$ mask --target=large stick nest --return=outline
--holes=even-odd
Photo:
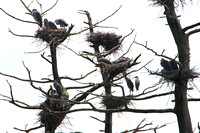
[[[106,50],[104,51],[108,51],[112,49],[116,49],[113,52],[117,50],[121,47],[121,41],[120,41],[122,36],[119,36],[114,33],[107,33],[98,32],[94,33],[91,33],[88,35],[86,40],[94,45],[91,46],[94,47],[99,48],[97,47],[101,46]]]
[[[194,70],[192,69],[190,70],[183,70],[183,73],[182,71],[181,76],[178,70],[174,70],[167,72],[163,72],[163,70],[161,71],[159,75],[160,75],[162,76],[164,81],[171,82],[175,82],[179,80],[186,80],[190,79],[194,80],[193,79],[198,77],[199,75],[199,73],[194,72]]]
[[[107,108],[105,109],[120,109],[130,104],[131,103],[130,100],[126,100],[122,98],[116,97],[103,97],[103,99],[101,103]]]
[[[131,60],[127,57],[125,58],[126,57],[122,57],[125,59],[121,62],[108,64],[104,62],[100,61],[99,64],[100,67],[103,74],[104,75],[110,75],[111,78],[113,78],[117,75],[124,72],[125,71],[130,67]]]
[[[53,129],[55,130],[62,122],[66,115],[66,113],[55,113],[55,111],[67,111],[69,108],[69,102],[67,101],[62,100],[57,97],[53,97],[53,98],[48,99],[40,105],[42,107],[42,111],[38,113],[39,117],[39,120],[42,125],[45,125],[46,131],[52,131]]]
[[[37,30],[35,35],[35,39],[36,38],[42,39],[41,40],[46,42],[49,43],[52,41],[56,41],[60,43],[61,43],[60,40],[63,40],[64,42],[64,39],[67,33],[66,29],[51,29],[44,28]]]

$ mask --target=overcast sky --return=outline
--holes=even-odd
[[[55,8],[48,12],[44,17],[52,21],[58,18],[64,18],[68,24],[74,24],[75,26],[72,32],[78,32],[86,26],[83,22],[87,20],[86,16],[78,13],[78,10],[86,10],[90,12],[94,24],[99,21],[110,15],[122,5],[121,9],[112,17],[99,25],[104,26],[116,27],[119,29],[95,29],[95,31],[109,31],[124,36],[129,33],[131,29],[135,29],[134,33],[123,42],[123,50],[125,52],[137,33],[136,41],[142,43],[148,42],[148,46],[159,52],[165,49],[165,54],[173,58],[177,55],[175,44],[165,19],[159,17],[163,16],[163,9],[160,7],[154,7],[150,6],[151,2],[144,0],[103,0],[99,1],[91,0],[75,0],[71,1],[65,0],[60,0]],[[36,52],[45,48],[45,44],[32,38],[27,38],[17,37],[8,32],[9,27],[15,34],[30,35],[34,35],[39,26],[20,22],[9,17],[0,11],[1,19],[0,32],[1,40],[0,59],[1,63],[0,68],[0,72],[13,75],[21,78],[28,79],[28,75],[22,63],[23,60],[26,66],[31,70],[32,78],[38,80],[42,78],[52,78],[51,66],[45,60],[41,58],[40,54],[44,52],[48,55],[50,49],[46,49],[40,53],[28,54],[30,52]],[[116,113],[113,118],[113,132],[119,132],[130,129],[135,128],[140,121],[146,117],[146,122],[153,122],[153,127],[167,123],[171,123],[162,129],[158,130],[158,133],[178,132],[178,125],[174,114],[145,114],[123,113]],[[1,110],[0,117],[0,133],[18,133],[19,131],[13,130],[13,127],[24,129],[26,125],[30,128],[38,125],[38,111],[21,109],[4,101],[0,101]],[[79,77],[96,68],[90,62],[77,56],[63,46],[60,46],[58,57],[59,72],[60,76],[64,76]],[[104,114],[89,112],[76,112],[78,113],[69,114],[63,125],[56,131],[70,132],[68,131],[80,131],[88,133],[95,133],[104,128],[104,124],[88,117],[95,116],[104,121]],[[7,79],[12,86],[15,99],[23,101],[31,105],[39,105],[44,99],[39,91],[32,89],[29,84],[0,75],[0,94],[9,95],[9,86],[6,81]],[[141,53],[142,57],[138,60],[143,63],[132,69],[137,69],[152,59],[154,59],[147,67],[155,71],[161,68],[159,64],[161,59],[140,46],[134,44],[130,53],[128,54],[130,58],[134,58]],[[199,22],[200,18],[200,11],[198,2],[186,5],[184,9],[180,8],[177,9],[177,15],[181,15],[180,20],[183,27]],[[0,1],[0,7],[9,13],[23,20],[34,21],[30,15],[24,14],[27,12],[19,0],[8,0],[4,1]],[[77,52],[84,51],[92,51],[85,40],[86,36],[86,32],[71,38],[62,43]],[[174,98],[168,96],[160,100],[156,99],[145,102],[134,102],[136,108],[165,108],[173,107],[173,103],[169,102]],[[198,71],[200,63],[199,54],[199,46],[200,38],[198,33],[190,37],[191,59],[191,67],[195,67]],[[150,76],[145,69],[133,74],[132,77],[138,75],[141,81],[141,91],[159,81],[159,77]],[[199,109],[196,108],[198,102],[192,103],[189,104],[193,128],[195,128],[199,119]],[[54,4],[55,0],[41,0],[43,7],[43,11],[47,9]],[[101,82],[101,77],[99,71],[90,78],[84,81],[93,82]],[[199,91],[195,86],[193,92],[189,92],[192,97],[199,97]],[[36,84],[47,91],[50,84]],[[77,86],[75,84],[64,80],[63,84],[66,86]],[[167,91],[173,88],[164,86],[159,92]],[[35,2],[29,8],[41,9]],[[78,91],[69,91],[71,98]],[[43,132],[44,129],[33,131],[33,133]],[[194,82],[198,87],[199,83],[199,78]],[[99,106],[100,101],[95,101],[95,105]],[[28,4],[32,1],[30,0],[23,0]],[[118,54],[110,59],[117,59]],[[97,93],[101,93],[104,89],[100,89]],[[127,87],[125,92],[129,93]]]

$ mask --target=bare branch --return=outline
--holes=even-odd
[[[189,26],[188,26],[182,29],[183,31],[184,32],[185,32],[190,29],[191,29],[200,25],[200,22],[197,23]]]
[[[133,42],[145,48],[153,53],[157,56],[163,57],[167,59],[172,60],[178,64],[179,64],[179,67],[182,68],[182,64],[178,61],[174,60],[174,59],[169,57],[165,55],[163,55],[163,54],[165,50],[162,50],[164,51],[160,54],[159,54],[155,51],[152,49],[148,47],[147,48],[147,43],[146,41],[146,45],[136,42]]]
[[[84,57],[82,58],[86,59],[95,65],[97,64],[92,60],[92,59],[87,56],[83,55],[80,53],[79,56]]]
[[[92,28],[94,28],[98,26],[98,24],[99,24],[105,21],[112,16],[117,13],[122,6],[120,6],[116,11],[102,20],[92,25],[94,26]],[[70,35],[76,35],[86,31],[90,29],[90,28],[87,28],[85,29],[75,33],[71,33]],[[82,12],[81,14],[83,14]]]
[[[36,126],[38,127],[31,128],[27,130],[25,130],[14,127],[15,130],[22,131],[28,133],[33,130],[34,130],[44,127],[44,125],[39,125],[41,126]]]
[[[174,109],[145,109],[147,110],[143,109],[133,109],[129,108],[121,109],[100,109],[94,108],[96,109],[87,108],[84,108],[80,109],[75,109],[67,111],[55,111],[55,113],[67,113],[67,114],[79,111],[91,111],[104,113],[108,113],[111,112],[109,113],[113,112],[111,113],[123,112],[127,112],[142,113],[174,113]]]
[[[89,116],[92,118],[103,123],[105,123],[105,121],[104,121],[92,116]]]
[[[187,33],[188,36],[192,35],[192,34],[200,32],[200,29],[197,29],[193,30]]]
[[[28,8],[28,10],[31,5],[35,0],[32,0],[28,6],[27,6]]]
[[[1,10],[7,15],[12,18],[22,22],[28,23],[37,24],[38,26],[38,23],[36,22],[28,21],[20,19],[11,15],[5,11],[1,8],[0,9]]]
[[[67,76],[63,77],[60,77],[60,79],[64,79],[75,80],[73,81],[78,80],[80,80],[85,78],[96,71],[98,70],[96,69],[93,70],[82,76],[82,74],[80,78],[72,78]]]
[[[45,51],[42,55],[41,53],[41,57],[49,63],[52,64],[51,60],[50,62],[45,56],[44,58]]]
[[[104,19],[94,24],[94,26],[98,25],[98,24],[103,22],[107,20],[107,19],[111,17],[115,14],[121,9],[122,5],[116,10],[116,11]]]
[[[200,101],[200,98],[188,98],[188,101]]]
[[[22,1],[24,0],[20,0],[21,2],[24,6],[29,12],[31,15],[32,11],[27,7],[29,6],[25,6],[27,5]]]
[[[1,75],[12,78],[22,81],[30,82],[30,80],[26,79],[24,79],[14,76],[6,74],[0,72],[0,76]],[[43,83],[48,83],[45,81],[40,81],[32,80],[32,82]]]
[[[28,104],[21,101],[15,100],[14,99],[12,92],[12,88],[10,84],[9,87],[10,85],[10,89],[11,97],[0,94],[1,97],[6,98],[4,99],[1,98],[0,100],[2,101],[6,101],[13,104],[14,105],[20,108],[27,109],[41,109],[40,106],[34,106],[28,105]]]
[[[43,15],[55,7],[58,1],[59,0],[56,0],[55,4],[51,7],[42,13],[40,14]]]
[[[140,100],[138,101],[149,99],[158,97],[165,96],[169,95],[174,94],[174,91],[170,91],[172,92],[169,92],[158,94],[153,95],[141,98],[134,98],[134,100]],[[153,91],[149,91],[148,93],[144,93],[147,94],[151,92]],[[153,92],[155,91],[154,89]],[[136,95],[135,97],[137,97]],[[157,89],[156,88],[156,90],[157,90]],[[141,96],[141,95],[140,94],[140,96]]]
[[[120,42],[120,44],[124,41],[126,37],[130,36],[134,31],[134,29],[132,30],[131,28],[131,32],[123,37]],[[134,38],[134,40],[135,40],[135,39]]]
[[[93,25],[91,17],[89,12],[85,10],[86,11],[80,10],[78,11],[84,12],[88,19],[88,23],[85,23],[89,25],[90,34],[91,33],[93,33],[94,32],[93,27]]]
[[[23,64],[26,69],[28,73],[30,85],[35,89],[40,91],[44,94],[47,95],[47,94],[43,89],[42,91],[41,87],[38,87],[34,86],[31,78],[30,70],[25,66],[24,61]]]
[[[8,30],[9,32],[14,35],[20,37],[30,37],[35,38],[35,36],[29,35],[22,35],[16,34],[9,29]]]

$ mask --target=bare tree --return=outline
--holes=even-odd
[[[50,49],[50,61],[43,52],[40,56],[51,65],[53,78],[44,78],[41,80],[34,80],[31,76],[31,72],[27,66],[23,63],[29,77],[28,79],[22,79],[22,78],[0,72],[1,75],[13,78],[25,82],[29,82],[32,87],[33,88],[41,92],[46,98],[44,102],[39,105],[29,105],[24,102],[16,100],[13,95],[12,87],[8,81],[10,89],[10,96],[0,94],[2,100],[7,101],[21,108],[28,109],[38,109],[42,111],[39,114],[41,124],[37,127],[26,130],[15,128],[16,129],[27,133],[38,128],[45,127],[45,133],[54,133],[56,129],[62,122],[65,118],[67,114],[82,111],[92,111],[105,113],[105,120],[100,120],[95,117],[91,117],[105,124],[105,133],[112,133],[112,117],[113,113],[121,112],[144,113],[175,113],[178,119],[179,129],[180,133],[192,133],[193,131],[188,106],[188,100],[200,101],[197,99],[187,99],[188,82],[198,77],[198,73],[191,69],[189,64],[190,62],[189,36],[200,31],[199,29],[190,30],[200,25],[199,23],[183,28],[182,28],[175,11],[175,7],[176,1],[172,0],[153,0],[153,4],[162,6],[165,10],[164,13],[178,49],[178,59],[164,55],[164,50],[160,54],[147,46],[147,44],[138,43],[134,38],[129,47],[124,53],[115,60],[111,59],[111,57],[122,48],[123,42],[124,40],[133,34],[134,30],[124,36],[108,32],[95,32],[96,28],[106,28],[99,25],[108,19],[118,12],[121,7],[104,19],[93,24],[89,11],[81,10],[78,12],[87,16],[87,22],[84,22],[88,27],[73,34],[73,23],[66,28],[51,28],[45,25],[42,25],[36,21],[37,22],[28,21],[20,19],[6,12],[4,9],[0,8],[0,10],[17,21],[34,24],[39,24],[40,28],[37,30],[35,35],[20,35],[9,30],[11,34],[21,37],[30,37],[38,39],[46,44],[45,50]],[[57,52],[64,41],[71,36],[79,35],[84,32],[88,32],[86,40],[94,52],[83,51],[79,53],[75,52],[73,49],[67,48],[75,54],[91,62],[100,72],[103,81],[99,83],[87,83],[82,86],[78,83],[93,73],[97,70],[91,70],[83,76],[76,78],[72,78],[69,76],[62,76],[58,73],[57,56]],[[147,66],[151,61],[147,62],[142,65],[138,60],[142,54],[137,55],[133,55],[133,57],[127,57],[127,53],[129,53],[131,48],[134,43],[139,45],[154,53],[156,55],[166,59],[178,66],[176,70],[171,68],[165,70],[165,66],[161,64],[164,68],[163,70],[154,72],[148,69]],[[144,68],[146,68],[149,73],[153,75],[157,75],[161,77],[161,81],[159,83],[145,89],[140,94],[134,95],[126,95],[124,90],[125,86],[121,85],[118,81],[122,79],[126,79],[128,88],[132,91],[132,80],[127,77]],[[132,101],[139,101],[148,100],[154,98],[159,98],[164,96],[173,95],[174,93],[175,97],[175,108],[157,109],[137,109],[132,105]],[[156,133],[157,130],[167,125],[168,124],[147,128],[146,127],[153,124],[152,122],[144,124],[145,118],[135,128],[129,129],[123,132],[139,132],[152,130]],[[171,91],[165,92],[158,94],[153,94],[158,90],[158,86],[165,82],[171,83],[175,84],[175,89]],[[86,89],[90,88],[84,91],[80,91],[73,98],[69,99],[68,89]],[[62,82],[68,80],[77,82],[77,87],[63,86]],[[103,108],[95,107],[92,101],[97,98],[102,99]],[[48,91],[36,86],[35,83],[39,83],[43,84],[47,83],[51,84]],[[73,105],[86,104],[90,106],[87,108],[72,109]],[[35,17],[34,14],[24,2],[25,1],[20,0],[28,12],[27,14]],[[118,87],[122,95],[117,97],[111,88]],[[41,17],[42,17],[56,6],[57,0],[54,5],[45,11],[40,13]],[[96,94],[95,91],[103,86],[104,90],[101,94]],[[132,69],[137,65],[140,65],[140,68],[136,70]],[[179,1],[183,7],[184,4],[184,0]],[[42,5],[37,1],[36,1],[40,6],[42,12]],[[92,96],[94,98],[87,99],[88,96]],[[28,5],[32,5],[33,1]],[[113,27],[105,27],[108,28],[115,28]],[[52,86],[54,82],[54,87]]]

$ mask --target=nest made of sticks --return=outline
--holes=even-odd
[[[191,69],[187,70],[183,70],[181,74],[180,73],[178,70],[174,70],[166,72],[164,71],[163,73],[163,69],[160,73],[157,74],[163,77],[160,79],[160,82],[164,83],[168,82],[166,83],[171,83],[173,84],[178,81],[183,80],[183,81],[190,80],[190,82],[193,82],[193,79],[199,77],[199,73],[195,72],[195,70],[193,69]]]
[[[199,73],[197,73],[193,70],[195,69],[192,69],[188,70],[183,70],[182,75],[181,73],[181,77],[179,71],[177,70],[168,71],[168,72],[162,70],[161,73],[160,73],[163,78],[163,80],[167,81],[168,82],[176,82],[178,80],[183,80],[181,79],[186,80],[190,79],[194,80],[193,79],[198,77],[199,75]]]
[[[41,103],[41,105],[40,105],[42,109],[42,111],[38,113],[39,119],[39,123],[40,121],[41,125],[45,125],[45,128],[49,130],[50,132],[52,129],[56,129],[62,122],[66,115],[66,113],[56,113],[53,111],[67,111],[69,108],[69,102],[67,101],[62,100],[57,97],[53,97],[55,98],[46,99],[45,102]]]
[[[49,43],[52,41],[56,41],[60,43],[62,43],[58,40],[63,40],[64,42],[64,39],[67,33],[66,29],[51,29],[44,28],[37,30],[35,35],[35,39],[36,38],[42,39],[41,40],[46,42]]]
[[[86,40],[94,45],[91,47],[94,47],[99,48],[97,47],[102,46],[105,50],[106,51],[110,51],[108,50],[114,49],[113,52],[120,49],[121,45],[121,37],[123,36],[119,36],[114,33],[108,33],[110,32],[105,33],[101,32],[97,32],[95,33],[91,33],[88,35]]]
[[[121,62],[108,64],[104,62],[99,62],[99,65],[103,74],[108,75],[110,75],[111,79],[112,78],[119,74],[123,72],[129,68],[130,66],[131,61],[127,56],[124,60],[124,61]]]
[[[120,109],[124,107],[126,104],[126,106],[130,104],[132,102],[130,100],[126,100],[122,98],[118,97],[103,97],[102,101],[101,102],[106,108],[107,109]]]

